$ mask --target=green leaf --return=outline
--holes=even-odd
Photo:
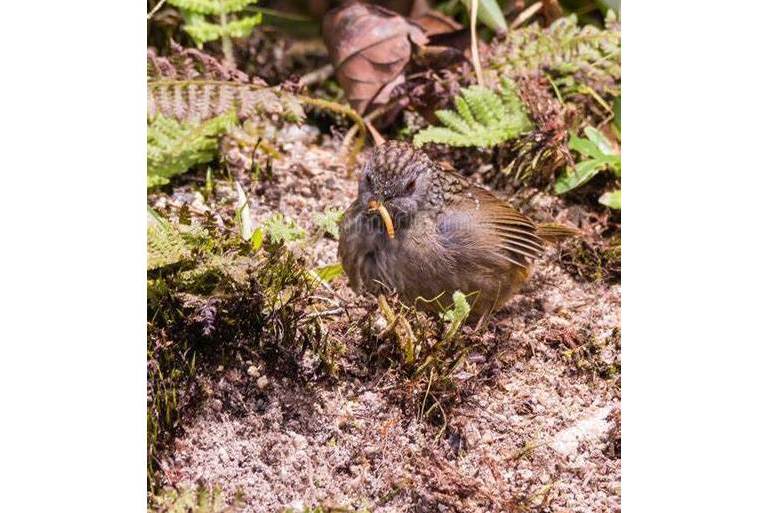
[[[569,140],[569,148],[578,152],[585,157],[603,158],[605,155],[599,147],[594,143],[588,139],[580,138],[576,134],[572,133]]]
[[[262,247],[264,238],[264,231],[262,227],[257,227],[254,231],[251,238],[251,243],[253,251],[258,251]]]
[[[609,140],[597,129],[589,126],[585,128],[584,132],[590,141],[601,151],[603,155],[616,155],[617,153]]]
[[[219,137],[238,121],[234,112],[230,111],[226,114],[210,119],[200,124],[185,123],[158,115],[147,125],[147,163],[148,187],[166,184],[171,177],[185,172],[193,166],[211,161],[217,153]]]
[[[192,256],[191,252],[179,230],[164,219],[155,211],[148,207],[147,226],[147,270],[149,271],[191,260]]]
[[[264,229],[271,242],[276,243],[286,243],[304,238],[305,234],[304,230],[296,225],[294,221],[289,219],[285,219],[282,213],[276,213],[263,224]]]
[[[508,28],[503,14],[496,0],[478,0],[478,19],[483,23],[494,31],[498,32],[504,31]],[[469,14],[471,9],[471,0],[461,0],[468,10]]]
[[[597,159],[592,159],[579,162],[574,168],[570,168],[566,170],[559,176],[554,185],[554,192],[557,194],[563,194],[587,182],[599,172],[605,164]]]
[[[255,27],[260,24],[262,17],[262,13],[257,13],[256,15],[247,17],[232,21],[221,27],[220,32],[222,35],[226,35],[232,37],[245,37],[249,36]]]
[[[331,235],[335,240],[339,238],[339,223],[341,222],[344,211],[337,208],[330,208],[321,213],[317,213],[313,215],[313,221],[323,232]]]
[[[334,279],[342,275],[344,271],[341,263],[336,263],[328,265],[319,267],[314,269],[313,272],[320,279],[327,283],[331,282]]]
[[[452,296],[453,302],[453,308],[442,313],[441,317],[445,320],[451,322],[444,338],[446,340],[453,338],[469,315],[470,313],[470,306],[465,295],[460,291],[455,291]]]
[[[185,16],[185,24],[183,28],[192,38],[195,42],[198,48],[201,49],[204,43],[217,40],[222,36],[222,27],[218,24],[213,23],[206,21],[205,17],[195,13]]]
[[[219,14],[221,7],[219,0],[168,0],[169,4],[178,8],[201,14]]]
[[[490,147],[518,137],[533,126],[512,82],[508,81],[503,83],[499,94],[479,86],[473,86],[461,89],[460,94],[455,97],[454,102],[456,112],[444,110],[435,112],[437,117],[445,126],[430,126],[415,135],[413,142],[418,147],[426,143],[440,143],[458,147]]]
[[[600,203],[610,208],[618,210],[621,209],[621,191],[619,188],[618,190],[605,192],[599,199],[599,203]]]
[[[236,209],[236,223],[239,228],[240,235],[244,241],[251,241],[254,232],[254,228],[247,197],[242,187],[238,181],[235,182],[238,198]]]

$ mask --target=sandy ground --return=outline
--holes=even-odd
[[[499,511],[607,512],[620,510],[620,286],[576,281],[559,266],[557,249],[550,248],[523,291],[496,315],[484,335],[477,334],[485,350],[472,353],[462,371],[463,391],[449,413],[446,428],[418,418],[403,400],[411,384],[393,369],[368,367],[361,347],[346,347],[341,370],[335,378],[316,371],[298,380],[272,375],[262,362],[252,361],[202,377],[211,393],[203,405],[187,415],[179,434],[162,460],[168,485],[219,484],[228,496],[241,492],[248,512],[272,512],[322,505],[381,512],[434,511],[490,512]],[[339,147],[326,140],[322,144],[285,144],[283,148],[291,157],[274,163],[274,183],[264,187],[250,186],[252,216],[258,222],[278,210],[312,233],[312,214],[326,207],[345,208],[356,195],[355,177],[347,178]],[[302,248],[311,267],[336,262],[336,240],[326,238]],[[353,297],[343,276],[332,283],[337,298],[350,303],[359,316],[374,301]],[[329,320],[329,330],[344,330],[348,322],[342,318]],[[539,201],[550,212],[558,211],[556,200],[545,198]],[[306,131],[306,143],[318,135]]]

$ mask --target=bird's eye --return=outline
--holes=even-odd
[[[372,184],[372,180],[371,175],[367,173],[366,175],[365,173],[365,181],[367,186],[371,188]]]
[[[416,177],[408,182],[404,189],[404,194],[406,195],[410,195],[414,192],[416,184]]]

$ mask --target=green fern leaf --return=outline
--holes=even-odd
[[[220,13],[222,8],[221,4],[223,3],[218,0],[168,0],[169,4],[182,9],[195,13],[212,15]]]
[[[222,29],[219,24],[208,22],[204,16],[199,14],[194,13],[186,16],[185,21],[184,29],[193,39],[200,50],[205,42],[215,41],[220,38],[222,34]]]
[[[488,147],[516,138],[532,128],[532,124],[513,84],[507,81],[503,86],[499,94],[479,86],[473,86],[463,89],[455,99],[456,112],[450,111],[438,111],[434,114],[444,126],[431,126],[416,134],[413,143],[419,147],[426,143],[440,143],[452,146],[469,147],[469,146]]]
[[[331,235],[335,240],[339,238],[339,223],[341,222],[344,212],[342,209],[336,208],[330,208],[321,213],[317,213],[313,215],[313,221],[323,232]]]
[[[230,37],[247,37],[257,25],[261,23],[262,17],[261,13],[252,16],[242,17],[238,15],[249,5],[255,4],[259,0],[169,0],[170,4],[179,8],[185,20],[184,30],[192,37],[199,49],[207,42],[223,39],[223,50],[228,61],[232,62],[232,45]]]
[[[221,34],[233,37],[247,37],[252,32],[255,27],[261,23],[262,19],[262,13],[257,13],[256,15],[247,17],[232,21],[221,27]]]
[[[470,108],[475,118],[484,126],[491,126],[500,120],[504,112],[502,102],[499,97],[489,90],[480,86],[471,86],[465,92],[464,97]]]
[[[290,219],[285,219],[282,214],[276,213],[263,224],[264,230],[272,242],[277,244],[300,240],[305,236],[304,230],[296,225],[294,221]]]
[[[492,47],[489,59],[489,68],[499,77],[517,77],[541,74],[548,76],[561,96],[580,95],[598,102],[607,110],[606,98],[620,95],[620,28],[614,12],[610,10],[605,17],[605,30],[589,24],[581,27],[575,14],[555,20],[548,28],[533,24],[523,28],[511,29],[504,43]]]
[[[230,113],[213,118],[197,125],[181,122],[158,115],[148,126],[147,135],[147,161],[148,187],[166,184],[171,177],[185,172],[192,166],[212,160],[216,154],[219,137],[235,124],[236,120],[234,113]]]
[[[478,125],[468,105],[461,95],[456,96],[454,101],[455,107],[458,113],[469,127],[472,129],[477,129]]]
[[[223,12],[229,13],[238,12],[243,10],[250,5],[258,3],[258,0],[219,0],[219,2],[222,6]]]
[[[462,117],[453,111],[442,110],[435,112],[435,116],[445,125],[451,129],[459,133],[468,134],[472,132],[471,128]]]

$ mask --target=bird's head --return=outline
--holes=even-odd
[[[407,226],[427,201],[432,181],[431,176],[434,166],[428,156],[408,143],[389,141],[375,148],[363,168],[359,182],[358,200],[362,208],[380,215],[387,229],[388,224],[397,228]],[[393,228],[387,231],[392,238]]]

